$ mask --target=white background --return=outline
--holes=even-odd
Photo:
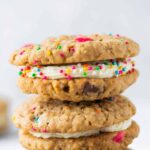
[[[10,103],[10,114],[14,108],[28,97],[18,89],[16,85],[17,73],[17,69],[9,64],[8,60],[11,53],[16,49],[27,43],[38,43],[46,38],[50,36],[56,36],[62,34],[79,34],[102,33],[108,33],[124,35],[128,36],[138,42],[141,47],[141,52],[139,56],[135,58],[137,67],[140,71],[140,77],[137,83],[127,90],[124,94],[130,98],[137,107],[137,113],[135,118],[141,126],[141,133],[139,137],[131,146],[134,150],[146,150],[150,149],[149,136],[149,131],[150,123],[149,119],[150,109],[150,61],[150,4],[149,0],[85,0],[0,0],[0,86],[0,93],[1,97],[6,97]],[[21,149],[17,141],[16,136],[12,134],[0,138],[0,149],[7,150],[12,150],[13,145],[13,150],[17,150]]]

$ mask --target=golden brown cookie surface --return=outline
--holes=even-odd
[[[136,111],[134,106],[126,97],[122,96],[118,96],[101,101],[88,102],[86,101],[78,103],[70,102],[64,102],[52,100],[48,100],[50,99],[46,97],[40,97],[40,96],[26,102],[19,107],[16,111],[14,115],[14,122],[17,127],[27,131],[41,132],[45,133],[73,133],[85,131],[98,129],[116,124],[129,119],[134,115]]]
[[[22,91],[26,93],[31,93],[50,96],[49,97],[52,99],[56,99],[64,101],[65,100],[71,101],[78,102],[83,100],[92,101],[96,99],[101,99],[117,95],[121,93],[132,84],[135,82],[138,76],[138,73],[135,69],[135,71],[129,74],[123,75],[118,77],[110,78],[99,79],[89,78],[74,79],[70,80],[66,79],[50,80],[45,80],[37,78],[34,78],[20,77],[18,81],[18,84]]]
[[[7,128],[8,123],[7,112],[7,102],[0,100],[0,134],[5,132]]]
[[[28,44],[23,47],[19,50],[14,52],[11,57],[10,60],[11,63],[17,65],[29,65],[33,66],[38,65],[45,65],[60,64],[64,64],[82,62],[96,61],[112,59],[116,59],[132,57],[138,54],[139,50],[139,46],[137,43],[130,39],[126,37],[115,35],[116,36],[109,35],[105,35],[93,34],[95,35],[79,36],[61,36],[58,38],[50,38],[44,42],[40,45],[36,44]]]
[[[86,150],[122,150],[126,149],[128,145],[132,142],[134,138],[138,136],[139,131],[139,127],[138,126],[134,121],[131,126],[127,129],[123,131],[110,133],[102,133],[97,136],[94,136],[76,139],[55,139],[57,138],[47,139],[37,138],[31,135],[26,132],[22,131],[20,133],[20,141],[22,145],[26,148],[30,150],[53,150],[51,149],[60,150]]]

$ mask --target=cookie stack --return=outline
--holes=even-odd
[[[135,107],[126,97],[119,95],[121,93],[136,81],[138,77],[138,72],[135,68],[134,61],[130,58],[137,55],[139,51],[139,47],[137,43],[130,39],[119,35],[105,35],[93,34],[95,35],[79,36],[61,36],[57,38],[50,38],[44,41],[41,45],[33,44],[27,44],[19,50],[14,52],[10,59],[11,63],[20,66],[18,85],[24,93],[28,93],[39,94],[39,95],[26,102],[16,109],[13,119],[16,126],[21,129],[19,135],[21,144],[26,148],[30,150],[113,150],[122,150],[127,148],[134,138],[138,136],[139,128],[137,124],[131,119],[136,111]]]

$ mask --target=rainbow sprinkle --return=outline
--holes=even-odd
[[[127,73],[132,73],[134,70],[135,64],[133,63],[135,62],[130,59],[126,59],[119,62],[120,61],[114,60],[104,61],[100,63],[86,64],[69,65],[64,67],[56,67],[52,66],[46,67],[37,66],[35,67],[27,66],[23,67],[19,70],[18,75],[24,77],[38,78],[42,78],[44,80],[51,79],[56,76],[55,75],[60,77],[63,78],[70,80],[73,78],[80,77],[92,77],[103,78],[101,77],[105,75],[103,74],[109,75],[109,71],[115,77],[117,77],[123,75]],[[47,73],[43,70],[46,68],[48,72],[49,73]],[[130,70],[128,67],[128,62],[130,66]],[[51,70],[54,73],[52,74],[51,75]],[[80,76],[77,76],[78,75]]]
[[[41,46],[39,45],[38,44],[36,49],[37,51],[41,49]]]
[[[63,46],[59,45],[58,44],[57,49],[61,50],[59,49],[62,49],[62,47]]]
[[[45,129],[41,129],[41,132],[45,133],[49,132]]]
[[[60,57],[65,58],[65,54],[61,52],[60,54],[59,52]]]
[[[28,50],[32,50],[41,51],[41,50],[45,51],[47,56],[51,56],[52,55],[52,51],[55,50],[62,50],[60,54],[59,52],[59,56],[64,59],[66,57],[64,53],[63,53],[65,42],[68,40],[64,40],[64,41],[58,38],[52,38],[48,40],[50,41],[48,42],[50,42],[48,47],[42,47],[42,45],[38,44],[27,44],[22,47],[21,48],[18,54],[21,56],[25,54]],[[89,42],[97,41],[101,42],[106,39],[104,37],[104,39],[100,37],[101,38],[98,38],[98,34],[95,34],[95,38],[93,38],[86,36],[82,35],[78,35],[73,37],[73,40],[78,43]],[[113,38],[114,37],[119,39],[121,43],[124,43],[127,47],[129,43],[129,42],[122,38],[123,37],[119,34],[113,35],[112,33],[108,33],[110,34],[106,34],[111,38]],[[73,45],[68,48],[68,50],[71,54],[72,53],[76,51],[76,46],[74,45],[73,47]],[[34,65],[38,64],[38,62],[33,62]],[[51,46],[52,45],[53,45],[54,43],[55,47]],[[49,48],[49,50],[46,49]]]
[[[35,117],[34,120],[35,123],[38,123],[39,117]]]
[[[93,39],[86,37],[77,37],[75,40],[78,42],[82,42],[93,41]]]
[[[117,143],[121,143],[123,140],[125,136],[125,131],[121,131],[119,132],[114,136],[112,140]]]

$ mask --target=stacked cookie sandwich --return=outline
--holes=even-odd
[[[11,63],[20,66],[18,84],[24,93],[28,93],[39,94],[39,95],[21,105],[15,112],[13,119],[16,126],[21,129],[20,132],[20,141],[24,147],[30,150],[49,150],[53,149],[58,150],[81,150],[85,149],[96,150],[119,150],[126,149],[133,139],[138,136],[139,128],[137,124],[132,120],[132,116],[136,113],[135,107],[126,97],[119,95],[121,93],[136,81],[138,74],[134,62],[131,58],[132,57],[137,55],[139,51],[139,45],[130,39],[119,35],[96,35],[78,36],[62,36],[58,38],[49,38],[40,45],[34,44],[27,44],[19,50],[14,52],[10,59]]]

